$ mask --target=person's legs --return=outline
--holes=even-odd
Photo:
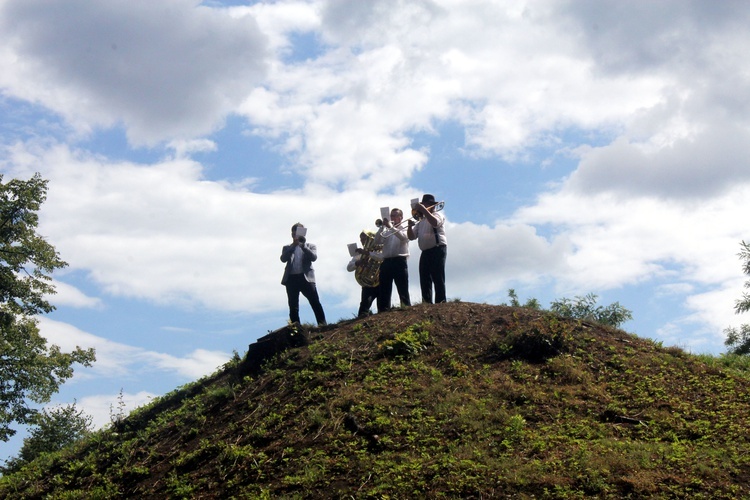
[[[393,277],[399,297],[401,306],[410,306],[409,282],[408,277],[408,264],[406,258],[395,259]]]
[[[446,302],[445,273],[445,267],[447,255],[447,246],[442,246],[435,249],[431,269],[432,280],[433,280],[435,291],[435,303]]]
[[[301,287],[301,292],[308,300],[313,310],[318,325],[321,326],[326,324],[325,314],[321,303],[320,302],[317,290],[315,283],[308,282],[303,275],[302,280],[304,281]]]
[[[422,252],[420,256],[419,267],[420,285],[423,303],[432,303],[432,279],[430,273],[430,250]]]
[[[393,283],[393,267],[392,259],[384,259],[380,266],[379,277],[379,287],[377,303],[378,312],[388,311],[391,307]]]
[[[297,275],[290,275],[286,283],[286,290],[288,299],[289,313],[289,318],[291,323],[300,323],[299,312],[299,295],[300,291],[299,284],[299,279],[296,278]]]
[[[362,287],[360,307],[359,306],[358,317],[369,315],[372,304],[378,297],[378,287]]]

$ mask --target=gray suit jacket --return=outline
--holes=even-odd
[[[308,282],[315,283],[315,274],[311,264],[317,259],[317,250],[314,244],[306,243],[302,245],[303,257],[302,267],[304,276]],[[280,260],[286,264],[281,283],[285,286],[291,271],[294,259],[294,253],[295,247],[292,245],[285,245],[282,249]]]

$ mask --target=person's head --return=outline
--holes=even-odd
[[[366,242],[371,239],[375,237],[375,233],[372,232],[372,231],[364,230],[360,233],[360,240],[362,245],[365,246]]]
[[[403,211],[397,208],[393,208],[390,213],[390,217],[392,222],[395,224],[397,224],[401,222],[403,218]]]
[[[294,241],[299,243],[304,244],[306,241],[305,237],[297,234],[299,228],[303,228],[306,227],[302,224],[298,222],[293,225],[291,229],[291,235]]]
[[[424,194],[420,203],[426,207],[429,207],[433,205],[435,205],[436,202],[434,196],[431,194]]]

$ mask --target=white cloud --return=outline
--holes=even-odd
[[[197,349],[187,356],[182,358],[163,353],[147,353],[147,357],[152,361],[149,363],[157,369],[167,371],[173,371],[187,378],[196,379],[213,373],[229,360],[230,355],[224,352],[212,351],[201,349]]]
[[[449,293],[450,297],[481,297],[506,291],[515,282],[533,283],[543,281],[548,277],[564,270],[568,243],[562,238],[551,242],[536,233],[534,226],[519,224],[512,225],[500,224],[492,228],[471,223],[455,224],[447,223],[446,231],[449,241],[446,273],[450,288]],[[419,257],[419,250],[414,243],[411,249],[416,261]],[[418,269],[415,265],[413,276],[418,277]]]
[[[692,137],[681,139],[657,148],[632,143],[622,138],[605,146],[581,151],[581,163],[570,179],[570,187],[581,192],[613,192],[628,196],[658,196],[662,198],[701,198],[719,195],[741,183],[750,181],[750,171],[746,160],[750,155],[750,129],[741,128],[729,123],[719,123]]]
[[[48,199],[43,208],[41,228],[69,264],[71,270],[84,270],[111,295],[141,297],[163,303],[198,302],[222,309],[238,310],[265,309],[274,305],[274,300],[257,291],[254,296],[248,288],[251,283],[265,285],[278,281],[276,273],[260,272],[253,276],[253,269],[274,269],[276,249],[287,230],[282,230],[277,238],[270,237],[278,228],[270,227],[264,222],[263,215],[275,205],[281,214],[286,199],[250,194],[219,183],[203,181],[199,164],[186,159],[170,160],[151,166],[128,163],[108,163],[103,159],[72,152],[62,146],[34,152],[18,146],[12,155],[17,167],[28,165],[27,175],[40,164],[46,166],[42,173],[49,181]]]
[[[572,249],[566,256],[569,272],[557,278],[584,286],[598,288],[614,288],[626,284],[668,275],[672,266],[678,266],[682,280],[714,285],[731,278],[737,272],[737,264],[730,257],[735,251],[744,229],[743,222],[735,216],[750,210],[748,199],[749,186],[737,186],[730,196],[702,202],[698,204],[682,203],[650,197],[622,198],[608,194],[586,196],[565,188],[540,197],[536,206],[520,209],[516,217],[520,222],[536,225],[553,225],[569,239]]]
[[[347,2],[328,2],[321,15],[320,35],[330,46],[329,50],[318,57],[291,65],[274,64],[264,86],[251,93],[239,110],[256,126],[256,133],[285,140],[286,151],[295,154],[298,169],[309,181],[360,187],[364,179],[373,190],[400,184],[426,164],[429,152],[413,147],[409,137],[412,132],[430,132],[443,120],[455,120],[467,128],[467,147],[479,153],[499,154],[511,159],[524,153],[524,149],[550,139],[568,128],[617,127],[637,111],[660,104],[666,79],[650,75],[595,77],[590,60],[580,56],[580,48],[540,1],[515,10],[495,3],[421,2],[374,2],[360,5]]]
[[[72,0],[64,3],[51,3],[38,0],[6,0],[0,4],[0,33],[5,41],[0,55],[0,84],[9,94],[33,102],[39,102],[65,116],[69,121],[86,129],[98,125],[109,126],[122,122],[127,128],[130,139],[137,144],[151,144],[175,137],[189,137],[208,132],[215,128],[262,76],[265,69],[266,43],[252,17],[234,18],[222,10],[197,6],[194,0],[165,0],[158,2],[132,2],[121,0],[98,2]]]
[[[63,352],[70,352],[79,347],[83,349],[95,348],[96,354],[96,359],[91,368],[78,368],[75,372],[75,378],[87,379],[95,376],[122,377],[128,374],[132,365],[138,362],[138,358],[142,350],[136,347],[128,346],[85,332],[74,326],[63,322],[52,320],[47,317],[38,317],[40,334],[47,339],[49,343],[59,346]]]
[[[112,420],[121,414],[126,415],[135,409],[151,402],[151,400],[159,396],[144,390],[133,394],[131,393],[122,392],[115,394],[103,394],[90,396],[86,396],[75,402],[76,406],[92,417],[92,424],[95,429],[99,429],[112,423]]]
[[[55,294],[45,298],[57,307],[60,306],[68,306],[78,308],[101,308],[103,304],[101,299],[97,297],[90,297],[75,287],[55,279],[53,282],[56,292]]]
[[[216,151],[217,147],[216,142],[205,139],[199,139],[197,140],[174,140],[169,142],[168,146],[175,151],[175,155],[177,159],[188,158],[193,154],[200,152],[207,152]]]
[[[670,302],[670,321],[655,330],[638,334],[655,335],[671,345],[686,347],[695,352],[719,352],[723,343],[723,329],[741,321],[733,315],[732,306],[740,293],[740,264],[736,257],[739,241],[747,238],[745,221],[738,214],[750,213],[750,184],[738,184],[718,196],[699,200],[649,196],[647,191],[642,196],[607,193],[589,193],[580,191],[573,178],[572,182],[540,197],[536,205],[519,210],[515,216],[520,223],[553,227],[569,241],[571,247],[558,256],[567,264],[551,271],[557,289],[575,293],[620,289],[629,285],[657,285],[652,297]]]
[[[196,349],[183,357],[127,345],[85,332],[72,325],[40,316],[39,321],[40,332],[51,344],[58,345],[63,352],[70,352],[77,348],[94,348],[96,352],[96,360],[90,368],[80,367],[75,372],[76,379],[86,379],[94,376],[102,378],[125,378],[134,376],[134,372],[153,371],[174,374],[185,379],[193,379],[213,373],[231,357],[229,353]]]
[[[187,159],[168,160],[150,165],[109,161],[64,146],[40,147],[29,144],[18,144],[9,150],[8,162],[14,166],[14,174],[26,178],[38,169],[49,182],[48,196],[41,213],[40,228],[68,263],[70,272],[83,273],[107,296],[136,298],[164,305],[197,306],[216,310],[248,313],[286,310],[286,297],[280,282],[284,267],[279,258],[282,246],[288,242],[290,226],[301,219],[311,230],[311,242],[317,243],[321,259],[315,264],[322,278],[321,288],[332,294],[352,293],[351,277],[346,274],[347,246],[364,227],[373,227],[381,205],[402,206],[404,201],[419,196],[415,191],[399,192],[385,198],[370,191],[335,192],[322,188],[262,194],[253,193],[244,187],[202,179],[202,165]]]
[[[290,34],[311,32],[319,28],[320,22],[319,6],[317,2],[295,1],[288,1],[269,3],[258,2],[249,6],[240,6],[231,8],[227,11],[234,17],[240,18],[250,16],[255,19],[261,31],[268,39],[269,49],[276,53],[278,57],[282,58],[288,55],[293,48],[290,38]]]
[[[568,26],[571,31],[580,35],[580,47],[593,57],[600,71],[627,74],[661,71],[677,72],[681,71],[698,72],[706,77],[717,74],[716,70],[722,67],[722,61],[704,55],[715,53],[717,49],[739,56],[742,51],[738,48],[749,39],[746,29],[749,14],[742,1],[731,1],[713,4],[708,4],[699,0],[669,0],[656,3],[585,0],[574,2],[551,2],[556,15],[565,15],[573,24]]]

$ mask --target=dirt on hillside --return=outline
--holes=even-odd
[[[750,434],[745,425],[750,416],[750,382],[712,367],[677,349],[588,321],[561,318],[541,310],[452,301],[438,305],[423,304],[317,328],[307,325],[281,328],[250,345],[248,356],[234,360],[216,374],[174,391],[79,446],[0,482],[0,498],[34,498],[67,494],[72,497],[173,498],[479,498],[502,497],[527,498],[673,498],[677,497],[730,498],[750,496]]]

